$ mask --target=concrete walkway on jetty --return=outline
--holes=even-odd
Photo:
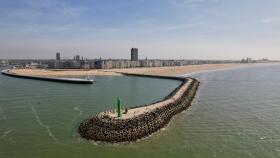
[[[56,82],[68,83],[81,84],[93,84],[94,80],[90,79],[71,78],[62,78],[46,77],[41,77],[33,76],[21,75],[11,72],[10,73],[10,69],[5,69],[7,70],[2,70],[1,73],[8,76],[20,78],[32,79],[36,80],[40,80]]]
[[[99,117],[107,117],[116,119],[127,119],[139,116],[145,113],[150,112],[158,108],[161,108],[170,104],[176,101],[180,98],[181,98],[184,92],[186,91],[190,84],[193,80],[194,79],[189,78],[187,82],[171,97],[168,99],[161,102],[156,103],[146,106],[135,108],[130,109],[126,112],[128,113],[123,113],[121,117],[119,118],[117,116],[117,112],[113,110],[112,111],[104,112],[99,114]]]

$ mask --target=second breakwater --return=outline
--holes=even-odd
[[[84,84],[91,84],[95,81],[93,80],[87,79],[71,78],[61,78],[45,77],[32,76],[24,75],[20,75],[15,73],[11,73],[9,69],[7,69],[0,72],[2,73],[2,74],[13,77],[29,79],[40,80],[47,81],[58,82],[67,83]]]

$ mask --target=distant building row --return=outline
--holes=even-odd
[[[126,59],[104,59],[84,60],[82,57],[81,60],[79,55],[75,56],[73,60],[61,60],[60,53],[56,53],[56,60],[50,63],[49,64],[48,68],[59,69],[104,69],[121,68],[125,68],[144,67],[157,67],[178,66],[189,65],[204,64],[208,64],[229,63],[233,63],[237,61],[233,61],[227,60],[229,61],[199,60],[156,60],[158,59],[152,60],[145,59],[143,60],[139,60],[138,55],[138,48],[132,48],[131,51],[131,58],[130,60]]]
[[[6,60],[0,60],[0,66],[8,66],[9,64],[10,63]]]
[[[245,58],[240,61],[236,60],[163,60],[155,59],[151,60],[149,59],[139,60],[138,53],[138,48],[131,48],[131,60],[125,59],[95,59],[89,60],[84,58],[77,55],[72,59],[62,59],[60,52],[57,52],[55,60],[8,60],[10,61],[4,60],[0,60],[0,66],[12,65],[24,68],[38,68],[61,69],[104,69],[123,68],[146,67],[157,67],[180,66],[188,65],[209,64],[214,64],[237,63],[256,63],[271,62],[270,60],[266,59],[254,60],[250,58]]]

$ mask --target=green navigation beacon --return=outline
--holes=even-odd
[[[119,97],[117,97],[117,116],[120,117],[121,117],[121,102]]]

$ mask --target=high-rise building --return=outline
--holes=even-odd
[[[131,60],[133,61],[137,61],[138,59],[138,48],[132,48],[131,51]]]
[[[57,52],[56,55],[56,60],[59,61],[61,60],[60,56],[60,52]]]
[[[80,56],[78,55],[76,55],[75,58],[76,61],[80,61]]]

